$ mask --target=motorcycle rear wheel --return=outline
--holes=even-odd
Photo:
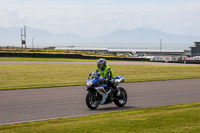
[[[89,91],[86,96],[86,103],[88,107],[92,110],[95,110],[97,107],[98,109],[98,107],[100,103],[97,99],[96,93],[98,92],[93,91]]]
[[[120,98],[115,99],[114,102],[118,107],[122,107],[127,103],[127,99],[128,99],[127,93],[125,89],[121,87],[119,87],[120,93],[121,93],[119,97]]]

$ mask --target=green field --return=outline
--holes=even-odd
[[[0,65],[0,90],[19,89],[34,88],[49,87],[64,86],[81,85],[85,85],[89,72],[96,70],[96,65],[59,65],[55,64],[45,65],[40,65]],[[185,79],[200,78],[200,66],[196,65],[197,66],[187,65],[183,66],[183,65],[144,65],[117,65],[109,65],[114,71],[116,76],[120,76],[122,75],[126,77],[125,82],[134,82],[153,81],[164,80]]]
[[[5,48],[1,48],[0,46],[0,54],[3,53],[33,53],[48,54],[79,54],[84,56],[88,56],[103,57],[122,57],[129,58],[131,57],[127,57],[123,55],[122,56],[118,56],[113,54],[103,54],[96,52],[86,52],[82,51],[70,50],[61,50],[45,49],[26,49],[16,48],[18,49],[8,48],[9,49]]]
[[[97,60],[98,59],[80,59],[64,58],[30,58],[26,57],[28,58],[24,57],[0,57],[0,61],[40,61],[55,62],[95,62],[96,64]],[[128,62],[126,61],[120,61],[112,60],[108,60],[106,61],[113,62]],[[139,61],[142,62],[148,62],[146,61]]]
[[[80,59],[64,58],[36,58],[20,57],[0,57],[0,61],[51,61],[55,62],[53,61],[58,62],[97,62],[97,60],[95,59]],[[113,62],[128,62],[126,61],[120,61],[112,60],[108,60],[106,61]],[[149,62],[147,61],[139,61],[142,62]],[[130,61],[133,62],[135,61]]]
[[[113,133],[199,133],[200,129],[200,102],[196,103],[191,103],[175,105],[147,108],[115,112],[105,113],[94,115],[88,116],[84,116],[72,118],[62,118],[54,120],[43,121],[37,122],[33,122],[21,124],[17,124],[2,126],[0,126],[0,133],[73,133],[71,132],[78,133],[108,133],[106,132]]]
[[[78,59],[64,58],[30,58],[26,57],[28,58],[22,57],[0,57],[0,61],[49,61],[64,62],[95,62],[98,60],[93,60],[91,59],[92,60],[86,59]]]

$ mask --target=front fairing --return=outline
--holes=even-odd
[[[93,86],[93,87],[97,84],[99,83],[99,78],[98,77],[96,78],[90,79],[90,78],[87,80],[86,85],[88,88]]]
[[[107,82],[101,82],[106,80],[104,79],[106,78],[100,78],[100,76],[98,76],[94,78],[89,77],[86,83],[87,90],[90,91],[94,91],[98,92],[98,94],[101,98],[100,97],[101,101],[100,105],[101,104],[110,103],[110,101],[109,94],[111,93],[111,89],[110,88],[106,83]]]

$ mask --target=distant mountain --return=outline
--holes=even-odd
[[[124,29],[117,30],[109,34],[99,37],[93,38],[92,41],[102,43],[152,43],[159,42],[161,38],[165,43],[190,43],[195,41],[200,40],[200,38],[199,36],[185,35],[181,35],[171,34],[159,31],[154,29],[141,27],[143,28],[132,29],[134,30],[122,30]]]
[[[20,37],[21,39],[20,35],[20,32],[19,28],[4,28],[0,27],[0,42],[3,43],[9,43],[20,42]]]
[[[27,27],[27,43],[31,44],[33,37],[35,43],[38,43],[38,45],[49,46],[62,45],[62,46],[66,43],[70,44],[71,43],[158,43],[161,39],[166,43],[191,43],[195,41],[200,41],[200,36],[185,35],[181,35],[171,34],[159,31],[154,29],[142,27],[143,28],[138,28],[131,30],[126,30],[120,29],[103,36],[87,38],[83,38],[75,34],[69,33],[57,34],[53,34],[47,31],[38,29],[34,29],[30,27]],[[10,45],[16,44],[20,44],[21,42],[21,28],[14,27],[8,28],[1,28],[0,26],[0,45],[5,44],[3,43]]]
[[[81,37],[75,34],[69,33],[57,34],[53,34],[47,31],[43,30],[31,29],[33,28],[28,27],[27,30],[27,36],[29,36],[29,38],[33,38],[38,42],[48,42],[61,43],[65,43],[70,42],[68,43],[76,42],[82,39],[81,38]]]
[[[27,42],[31,43],[32,41],[32,39],[33,37],[35,42],[44,43],[48,43],[46,44],[53,43],[71,43],[81,41],[82,38],[79,36],[75,34],[69,33],[57,34],[53,34],[47,31],[38,29],[34,29],[30,27],[26,27],[27,38]],[[10,28],[4,28],[0,27],[0,44],[7,43],[5,44],[11,43],[16,44],[16,43],[20,44],[21,42],[21,28],[14,27]]]

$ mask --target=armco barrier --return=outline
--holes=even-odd
[[[188,64],[200,64],[200,60],[182,60],[180,61],[168,61],[167,63],[175,63]],[[166,63],[165,61],[151,61],[154,62],[159,62]]]
[[[169,63],[177,63],[190,64],[200,64],[200,60],[184,60],[182,61],[169,61]]]
[[[95,59],[104,58],[108,60],[114,60],[129,61],[149,61],[149,59],[143,58],[126,58],[110,57],[104,57],[88,56],[84,56],[80,54],[47,54],[43,53],[45,54],[41,53],[0,53],[0,57],[24,57],[39,58],[66,58],[81,59]]]

